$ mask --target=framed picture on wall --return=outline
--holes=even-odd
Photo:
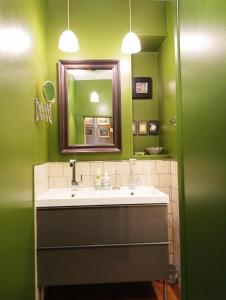
[[[93,125],[94,123],[94,118],[92,117],[84,117],[84,124],[87,125]]]
[[[138,131],[137,133],[138,130],[137,129],[137,121],[133,121],[132,124],[132,131],[133,135],[137,135]]]
[[[134,77],[132,80],[132,98],[135,99],[151,99],[152,97],[152,78],[150,77]]]
[[[158,124],[158,120],[153,120],[149,121],[149,135],[158,135],[158,126],[159,128]]]
[[[109,127],[99,127],[98,130],[99,128],[98,133],[98,137],[105,138],[109,138],[110,136],[110,131]]]
[[[86,128],[85,129],[85,135],[88,136],[93,136],[93,128],[92,127],[88,127]]]
[[[98,117],[97,120],[97,124],[100,125],[110,125],[110,118],[108,117]]]
[[[147,135],[148,133],[148,128],[147,121],[139,121],[138,124],[138,135]]]

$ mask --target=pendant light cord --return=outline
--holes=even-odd
[[[69,0],[67,0],[67,17],[68,27],[68,31],[69,29]]]
[[[130,33],[131,31],[131,0],[129,0],[129,14],[130,28]]]

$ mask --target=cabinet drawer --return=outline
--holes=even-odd
[[[143,246],[100,247],[89,249],[74,249],[42,250],[38,250],[38,286],[64,285],[102,283],[125,282],[147,281],[159,279],[168,279],[168,245]]]
[[[152,242],[156,243],[161,242],[165,242],[168,240],[167,233],[167,205],[142,206],[137,206],[93,207],[50,208],[46,209],[42,208],[37,210],[37,241],[38,247],[54,247],[76,245],[78,246],[83,245],[117,244],[138,243]]]

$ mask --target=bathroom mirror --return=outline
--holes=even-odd
[[[43,85],[43,94],[46,100],[50,103],[54,103],[56,99],[56,96],[54,84],[50,81],[45,81]]]
[[[59,82],[59,91],[60,97],[59,101],[60,115],[60,145],[61,153],[103,152],[121,152],[121,125],[120,102],[120,88],[119,61],[113,60],[78,61],[64,60],[60,60],[58,64]]]

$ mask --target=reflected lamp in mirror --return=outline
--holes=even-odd
[[[97,103],[99,102],[99,96],[97,92],[95,91],[93,91],[90,95],[90,102]]]
[[[121,136],[120,91],[119,61],[113,60],[75,61],[61,60],[59,63],[59,87],[60,97],[59,101],[60,115],[60,143],[61,153],[103,152],[121,152]]]

